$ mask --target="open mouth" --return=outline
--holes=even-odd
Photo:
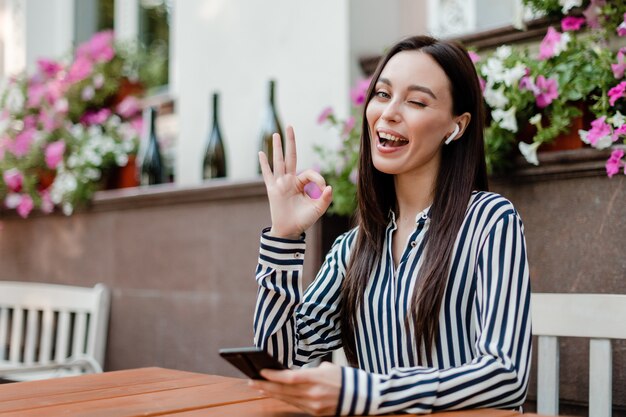
[[[395,136],[385,132],[378,132],[378,136],[379,142],[381,146],[389,148],[396,147],[400,147],[405,145],[409,143],[408,139],[403,138]]]

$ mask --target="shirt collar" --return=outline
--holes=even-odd
[[[421,221],[426,221],[430,220],[431,216],[431,209],[432,205],[426,208],[420,212],[416,214],[415,222],[416,224],[420,222]],[[396,216],[394,211],[392,210],[394,209],[389,209],[388,217],[393,224],[395,224],[396,220]]]

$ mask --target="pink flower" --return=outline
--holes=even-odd
[[[45,151],[45,161],[47,166],[51,169],[56,169],[59,164],[63,159],[63,157],[65,150],[65,142],[61,140],[50,143],[46,146]]]
[[[131,117],[137,114],[141,109],[139,100],[134,96],[127,96],[118,104],[116,110],[119,115],[126,119]]]
[[[29,115],[25,117],[23,122],[24,124],[24,129],[32,129],[36,128],[37,124],[37,117],[34,115]]]
[[[610,106],[614,106],[617,100],[624,96],[624,92],[626,91],[626,82],[622,81],[608,91],[609,100]]]
[[[97,111],[88,111],[82,116],[80,120],[82,124],[89,125],[97,125],[102,124],[108,119],[111,114],[111,109],[103,108]]]
[[[353,104],[353,105],[358,106],[362,105],[364,102],[366,97],[367,91],[371,82],[371,79],[362,79],[357,82],[355,86],[351,89],[350,94]]]
[[[561,27],[564,32],[567,31],[576,31],[580,30],[582,26],[585,22],[585,18],[583,17],[579,17],[569,16],[562,19],[561,23]]]
[[[78,58],[82,57],[90,59],[97,62],[108,62],[115,56],[115,52],[112,46],[113,38],[113,31],[103,31],[98,33],[97,33],[89,40],[79,46],[76,54]]]
[[[50,80],[46,82],[48,89],[46,92],[46,98],[50,104],[54,105],[57,100],[61,99],[61,98],[65,92],[65,86],[62,81],[54,79],[55,80]]]
[[[558,47],[561,41],[562,34],[557,31],[552,27],[549,27],[547,32],[545,36],[540,45],[540,49],[539,60],[543,60],[548,59],[556,55]]]
[[[83,56],[79,56],[73,63],[68,71],[67,80],[70,83],[78,82],[83,80],[91,74],[93,70],[93,63],[87,58]]]
[[[18,192],[21,191],[23,184],[23,174],[16,168],[12,168],[7,170],[3,172],[3,179],[8,189],[14,192]]]
[[[32,84],[28,86],[27,90],[27,94],[28,98],[27,105],[30,107],[36,107],[40,105],[43,98],[47,91],[46,85],[39,83],[35,83],[37,84]]]
[[[45,110],[42,110],[39,115],[39,121],[42,125],[43,129],[46,133],[51,133],[59,127],[59,123],[55,116],[56,116],[54,112]]]
[[[621,37],[626,36],[626,12],[623,16],[623,20],[621,24],[617,27],[617,35]]]
[[[322,194],[322,192],[315,182],[309,182],[304,186],[304,190],[305,192],[310,198],[315,199],[319,199]]]
[[[608,177],[611,177],[618,173],[623,166],[626,166],[622,160],[625,152],[621,149],[614,149],[611,154],[605,165],[606,170]]]
[[[527,75],[523,76],[520,80],[518,85],[520,90],[525,90],[532,91],[535,96],[536,96],[541,93],[540,92],[533,79],[529,74],[530,73],[528,69],[527,70]]]
[[[16,156],[19,157],[25,156],[27,154],[32,143],[33,142],[36,131],[34,128],[28,128],[19,133],[15,138],[13,142],[10,147],[11,152]]]
[[[61,98],[55,102],[54,105],[54,110],[58,113],[67,113],[69,109],[69,104],[66,98]]]
[[[32,198],[27,194],[23,194],[22,196],[21,194],[21,199],[17,207],[16,208],[17,213],[23,218],[27,218],[34,206],[34,204]]]
[[[486,82],[483,78],[479,76],[478,78],[481,90],[481,92],[485,92],[484,91],[486,87]]]
[[[350,133],[354,127],[356,122],[354,116],[349,116],[344,123],[343,132],[342,130],[342,135],[349,135]]]
[[[333,114],[333,110],[331,106],[324,108],[320,114],[319,115],[317,121],[318,124],[322,124]]]
[[[535,94],[537,107],[544,108],[547,106],[555,99],[559,96],[558,89],[558,80],[551,78],[547,79],[541,75],[537,77],[536,86],[539,93]]]
[[[623,124],[618,128],[614,130],[614,134],[618,136],[621,136],[626,135],[626,124]]]
[[[52,201],[49,191],[47,189],[39,192],[39,195],[41,200],[41,204],[40,208],[42,212],[47,214],[51,213],[54,209],[54,204]]]
[[[474,64],[480,61],[481,59],[481,57],[476,53],[472,51],[468,51],[468,54],[471,60]]]
[[[617,54],[617,63],[611,65],[612,70],[614,75],[616,79],[621,79],[624,77],[624,73],[626,69],[626,64],[624,61],[625,56],[624,52],[625,48],[620,48],[620,49]]]
[[[588,132],[585,140],[593,146],[596,146],[599,141],[604,138],[611,136],[613,132],[611,126],[607,123],[605,123],[606,116],[604,116],[595,120],[591,123],[592,128]]]
[[[36,62],[40,72],[48,78],[52,78],[56,77],[59,72],[63,69],[63,66],[59,63],[55,61],[47,59],[40,59]]]
[[[143,127],[144,123],[143,121],[143,117],[139,116],[134,118],[130,121],[131,126],[138,136],[143,134]]]
[[[587,22],[588,27],[595,29],[602,27],[599,21],[599,16],[601,9],[601,7],[605,5],[605,0],[591,0],[589,6],[582,12]]]

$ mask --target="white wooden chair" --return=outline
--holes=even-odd
[[[611,339],[626,339],[626,295],[602,294],[562,294],[532,293],[532,316],[533,334],[537,335],[539,343],[538,356],[537,413],[545,415],[557,415],[559,403],[559,352],[558,337],[581,337],[590,338],[589,381],[589,415],[595,417],[612,416],[612,360]]]
[[[19,381],[74,375],[84,372],[102,372],[104,361],[110,302],[110,292],[106,286],[99,284],[92,288],[38,283],[0,281],[0,379]]]

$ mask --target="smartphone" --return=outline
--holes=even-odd
[[[260,373],[261,369],[274,369],[278,370],[287,369],[284,365],[266,352],[262,348],[254,347],[245,347],[241,348],[225,348],[219,350],[219,354],[251,379],[257,379],[266,380]]]

